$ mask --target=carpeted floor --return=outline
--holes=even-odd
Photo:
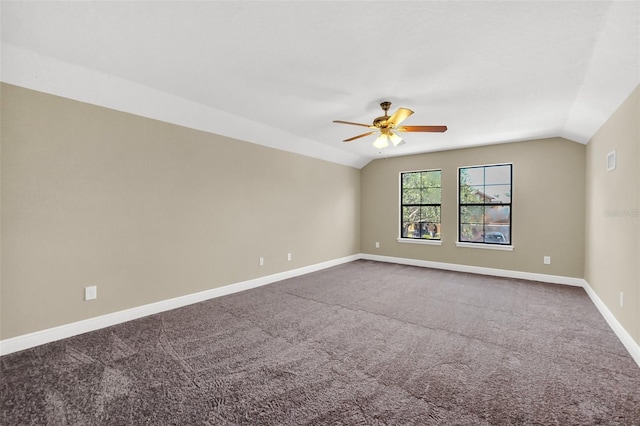
[[[581,288],[459,273],[367,261],[355,262],[130,322],[0,358],[2,381],[0,389],[2,425],[220,425],[243,424],[358,424],[475,425],[492,424],[627,425],[640,424],[640,370]]]

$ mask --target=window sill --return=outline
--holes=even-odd
[[[509,251],[513,251],[515,246],[509,245],[488,244],[482,243],[474,243],[456,242],[457,247],[473,248],[484,249],[494,250]]]
[[[426,245],[433,245],[438,246],[442,245],[442,240],[417,239],[399,238],[396,240],[401,243],[417,244]]]

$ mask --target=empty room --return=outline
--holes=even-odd
[[[640,1],[1,1],[0,91],[0,425],[229,425],[240,424],[591,425],[640,425]]]

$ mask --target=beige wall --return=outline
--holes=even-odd
[[[361,252],[380,255],[509,270],[583,278],[584,257],[585,146],[559,138],[539,140],[376,160],[368,164],[361,172],[362,196]],[[514,247],[513,252],[461,247],[456,247],[457,231],[457,168],[464,166],[513,162],[512,239]],[[442,246],[409,244],[397,242],[399,234],[399,172],[422,169],[442,168]],[[543,265],[543,256],[551,256],[552,264]],[[375,241],[380,242],[380,249],[375,248]]]
[[[636,342],[640,344],[640,216],[639,192],[640,183],[640,87],[638,87],[597,133],[587,145],[587,166],[586,181],[587,189],[586,224],[585,279]],[[606,166],[607,154],[616,150],[616,169],[607,173]],[[621,308],[619,301],[621,291],[624,295],[624,304]]]
[[[1,96],[2,126],[1,210],[2,224],[1,340],[95,316],[359,253],[360,177],[359,170],[20,88],[3,83]],[[98,300],[83,302],[84,286],[98,286]],[[264,256],[266,265],[258,267],[258,258]],[[285,259],[288,251],[294,256],[290,263]]]

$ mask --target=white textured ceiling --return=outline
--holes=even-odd
[[[454,1],[390,2],[350,1],[80,2],[1,2],[2,50],[1,81],[357,167],[375,158],[555,136],[585,143],[640,82],[640,1]],[[380,151],[372,147],[374,135],[346,144],[341,140],[364,132],[363,128],[331,123],[335,119],[368,123],[381,114],[380,101],[392,101],[391,112],[402,105],[416,112],[403,123],[409,125],[448,125],[447,133],[404,133],[405,145]]]

